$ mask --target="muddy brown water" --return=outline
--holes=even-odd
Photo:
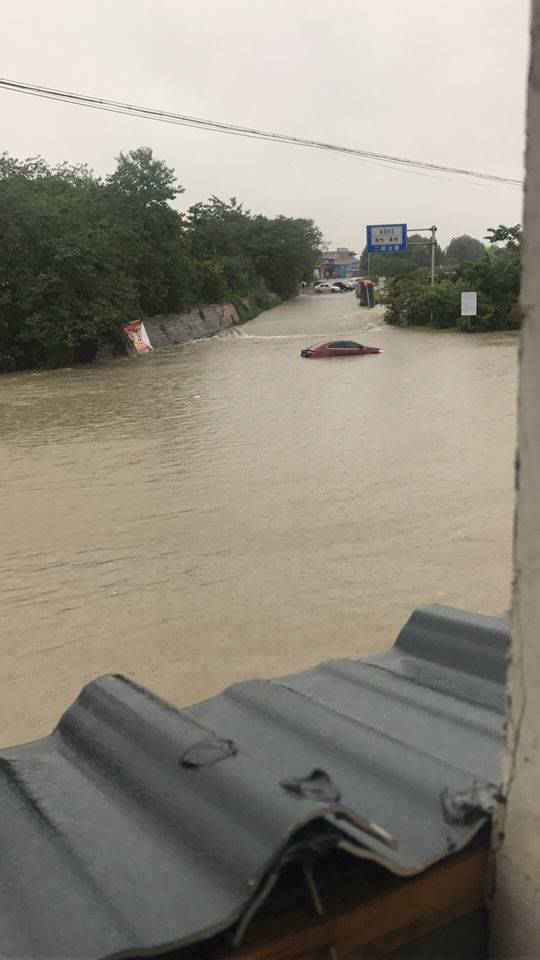
[[[68,370],[5,376],[0,381],[1,445],[0,742],[5,745],[47,734],[86,681],[108,672],[122,672],[180,706],[195,702],[242,678],[288,674],[332,657],[367,655],[387,647],[414,606],[435,600],[482,612],[499,612],[509,604],[510,583],[517,340],[510,335],[480,336],[398,330],[384,326],[378,311],[359,310],[353,295],[301,297],[226,335],[145,357]],[[345,336],[385,348],[382,356],[325,361],[301,360],[300,348],[316,340]]]

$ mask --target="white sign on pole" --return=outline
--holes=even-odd
[[[477,292],[461,292],[461,316],[477,316]]]

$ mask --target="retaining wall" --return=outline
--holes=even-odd
[[[211,336],[240,322],[240,318],[233,304],[213,304],[185,313],[158,315],[144,319],[144,323],[152,348],[156,350]]]

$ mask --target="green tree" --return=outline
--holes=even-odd
[[[259,214],[255,216],[233,197],[227,203],[214,196],[206,203],[199,203],[189,208],[187,220],[188,233],[192,255],[201,264],[220,263],[223,283],[218,289],[241,292],[240,285],[252,285],[261,280],[273,291],[283,298],[294,296],[302,279],[310,280],[319,259],[319,251],[322,235],[312,220],[287,218],[282,215],[272,219]]]
[[[520,224],[510,227],[501,224],[496,228],[488,227],[488,234],[485,238],[492,244],[497,243],[504,243],[508,249],[519,250],[521,246],[522,234],[522,228]]]
[[[370,254],[369,261],[370,271],[373,276],[395,277],[415,274],[416,269],[423,268],[429,271],[431,264],[431,246],[428,238],[419,234],[412,234],[406,239],[409,245],[406,253],[380,253]],[[361,256],[360,267],[362,272],[367,272],[368,266],[368,257],[367,246],[365,246]],[[435,262],[438,267],[444,261],[444,254],[437,242],[435,252]]]
[[[157,207],[163,209],[171,201],[184,192],[184,188],[178,184],[174,169],[169,167],[163,162],[154,157],[151,147],[140,147],[125,154],[121,152],[117,158],[117,166],[113,174],[108,177],[108,184],[119,194],[125,197],[132,206],[137,205],[142,208]]]
[[[319,248],[321,241],[321,233],[312,220],[304,219],[294,219],[281,216],[271,219],[261,216],[252,218],[250,238],[251,255],[255,272],[262,277],[269,288],[283,298],[288,298],[295,295],[302,280],[312,280],[314,270],[319,260]]]
[[[181,217],[169,204],[185,189],[177,184],[174,170],[154,157],[151,147],[143,147],[118,156],[116,170],[107,179],[104,203],[115,219],[126,269],[132,276],[136,286],[138,303],[142,313],[147,315],[171,312],[179,309],[182,304],[191,304],[197,301],[199,293],[198,274],[192,263]]]
[[[456,265],[459,266],[465,262],[475,262],[485,255],[486,249],[484,245],[478,240],[469,235],[465,234],[454,238],[450,241],[445,251],[447,261],[452,262]]]
[[[0,164],[0,369],[6,370],[27,367],[55,366],[93,359],[101,344],[116,344],[121,337],[121,325],[136,315],[136,295],[131,277],[124,269],[123,258],[100,202],[101,185],[87,168],[62,166],[50,169],[39,157],[20,162],[4,156]]]
[[[199,202],[188,209],[186,225],[190,254],[193,259],[199,280],[200,299],[204,302],[219,302],[237,295],[246,296],[252,287],[256,286],[257,280],[249,254],[249,235],[251,215],[234,197],[225,202],[213,195],[207,202]]]
[[[419,271],[414,275],[391,279],[384,294],[387,322],[403,326],[414,325],[456,326],[470,331],[517,329],[521,322],[521,311],[519,306],[521,229],[518,225],[510,228],[500,225],[496,228],[489,228],[488,235],[491,245],[476,262],[465,261],[449,276],[438,275],[436,283],[432,286],[428,284],[426,274]],[[464,290],[475,290],[478,295],[478,316],[464,321],[461,317],[460,296]]]
[[[172,169],[145,147],[119,155],[115,171],[103,181],[87,167],[62,164],[52,168],[39,156],[22,161],[0,154],[0,370],[54,366],[93,359],[101,346],[124,343],[123,325],[139,316],[177,311],[210,302],[232,300],[245,318],[251,310],[241,299],[247,296],[260,308],[269,305],[268,289],[286,297],[294,295],[301,280],[310,279],[318,259],[321,235],[312,220],[255,216],[234,198],[224,202],[215,197],[190,209],[185,220],[172,204],[183,191]]]
[[[519,313],[517,309],[520,287],[520,258],[518,246],[511,245],[505,249],[494,247],[474,264],[465,264],[456,274],[457,281],[461,283],[464,289],[475,290],[483,295],[491,305],[493,317],[493,327],[497,329],[513,329],[519,327]]]
[[[213,195],[207,202],[199,202],[188,209],[187,224],[191,252],[194,257],[201,260],[218,257],[237,256],[243,257],[249,255],[249,232],[251,215],[249,210],[244,210],[243,205],[233,197],[228,201],[224,201]]]

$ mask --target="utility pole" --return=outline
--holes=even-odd
[[[431,285],[433,285],[435,281],[435,261],[436,235],[437,227],[434,225],[428,228],[410,228],[407,230],[407,234],[417,234],[430,231],[431,235],[431,239],[429,239],[407,242],[407,246],[426,245],[431,246]]]
[[[433,286],[435,282],[435,261],[436,239],[437,226],[433,225],[428,228],[411,228],[407,230],[407,234],[415,234],[429,231],[431,234],[431,239],[429,240],[412,241],[408,246],[419,245],[431,245],[431,285]],[[433,312],[430,313],[430,322],[433,323]]]

